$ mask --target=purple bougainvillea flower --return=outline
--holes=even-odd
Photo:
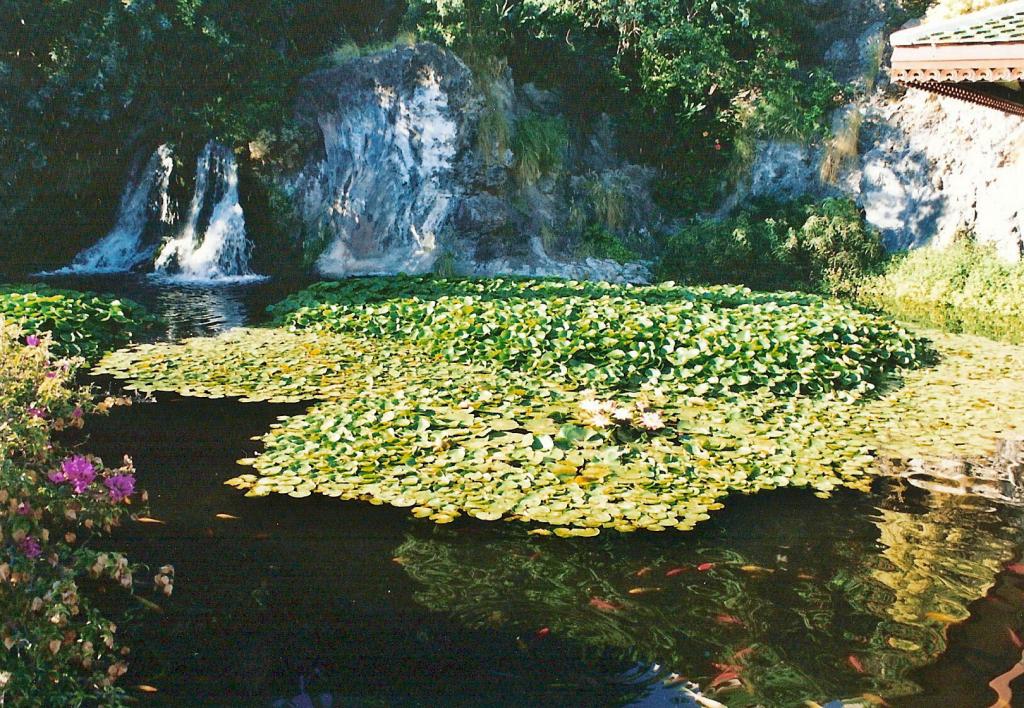
[[[110,477],[103,481],[109,492],[111,500],[115,502],[120,502],[134,494],[136,481],[133,475],[123,474],[119,474]]]
[[[55,371],[47,371],[45,375],[47,379],[52,379],[57,377],[58,373]]]
[[[33,512],[31,505],[27,502],[23,502],[18,505],[17,510],[17,515],[26,516],[31,516]]]
[[[96,471],[94,466],[88,459],[83,456],[75,456],[65,460],[62,464],[61,471],[64,476],[64,480],[71,484],[75,493],[79,494],[85,491],[94,480],[96,476]]]
[[[31,347],[35,347],[39,345],[41,341],[37,335],[33,334],[26,337],[26,345]]]
[[[27,411],[28,415],[32,418],[46,419],[47,415],[47,410],[42,407],[30,407]]]
[[[47,476],[50,481],[55,484],[61,484],[67,481],[67,475],[61,470],[54,470],[49,472]]]
[[[25,556],[32,559],[37,558],[41,553],[41,546],[38,540],[37,540],[31,536],[27,536],[19,542],[18,547]]]

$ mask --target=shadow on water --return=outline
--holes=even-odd
[[[268,704],[297,695],[301,681],[311,695],[330,694],[334,704],[666,704],[682,699],[677,692],[654,691],[671,672],[702,683],[737,686],[720,699],[731,705],[789,705],[874,694],[924,705],[989,705],[996,698],[986,684],[1021,658],[1009,632],[1023,633],[1021,578],[996,575],[1016,555],[1021,533],[1005,509],[883,484],[872,496],[844,493],[826,502],[796,490],[736,499],[710,522],[692,534],[605,534],[595,539],[530,538],[525,525],[464,521],[445,528],[411,518],[402,510],[323,498],[248,498],[220,483],[235,473],[234,460],[254,453],[252,437],[302,406],[244,404],[162,396],[156,404],[139,404],[94,421],[89,447],[105,457],[132,454],[160,525],[133,525],[118,534],[116,545],[154,567],[170,561],[177,567],[177,589],[164,611],[132,626],[133,678],[161,689],[155,700],[172,704]],[[952,632],[953,647],[947,651],[946,626],[971,617]],[[928,667],[936,661],[953,667],[938,673]]]
[[[169,397],[154,405],[137,405],[96,423],[89,446],[102,455],[132,454],[142,483],[150,491],[152,512],[164,525],[136,525],[118,534],[116,545],[153,566],[172,561],[177,571],[177,588],[163,615],[151,615],[131,629],[136,680],[157,686],[167,703],[264,704],[297,694],[303,678],[312,694],[331,692],[336,706],[339,701],[472,704],[502,702],[516,695],[544,703],[622,703],[643,693],[637,687],[613,679],[631,666],[628,662],[577,657],[558,648],[559,641],[521,646],[516,633],[469,628],[456,619],[430,612],[414,600],[410,579],[395,558],[395,550],[421,529],[400,510],[313,497],[299,500],[281,496],[249,500],[221,484],[236,458],[251,453],[254,445],[248,438],[266,429],[276,416],[299,411],[299,406],[246,405]]]
[[[989,706],[997,700],[988,683],[1020,661],[1024,621],[1024,576],[1003,570],[1021,554],[1020,512],[991,502],[930,493],[894,482],[879,483],[871,496],[844,491],[826,502],[796,489],[730,500],[726,509],[692,533],[603,534],[591,540],[530,537],[527,525],[461,520],[445,528],[412,518],[403,510],[314,496],[249,498],[221,483],[239,472],[234,461],[257,451],[254,440],[280,416],[301,412],[301,405],[247,404],[161,395],[156,403],[136,405],[90,421],[89,449],[111,461],[131,454],[160,524],[130,524],[110,543],[153,567],[172,562],[177,571],[175,596],[126,630],[134,650],[129,684],[152,684],[159,692],[138,697],[163,705],[689,705],[677,687],[663,687],[673,674],[716,689],[715,698],[731,706],[785,706],[841,699],[915,706]],[[211,333],[248,321],[295,287],[293,283],[194,289],[125,282],[107,288],[149,304],[169,321],[167,337]]]

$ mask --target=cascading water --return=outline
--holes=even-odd
[[[232,150],[212,140],[204,148],[198,159],[194,192],[183,228],[176,237],[164,244],[154,262],[154,268],[157,273],[188,280],[214,280],[253,277],[248,261],[252,246],[246,236],[244,215],[238,199],[238,168]]]
[[[142,170],[135,169],[125,189],[114,228],[97,243],[77,255],[71,265],[55,273],[112,273],[152,269],[159,275],[181,280],[204,281],[256,279],[248,263],[253,244],[246,237],[244,214],[239,200],[237,163],[230,148],[212,140],[204,147],[197,161],[195,188],[183,225],[179,225],[169,190],[173,164],[172,148],[162,144],[153,154]]]
[[[168,189],[173,166],[172,149],[167,145],[161,145],[155,150],[142,170],[135,169],[129,179],[122,197],[115,225],[109,233],[97,243],[77,255],[71,265],[61,272],[90,273],[124,272],[135,269],[151,258],[156,246],[176,220]]]

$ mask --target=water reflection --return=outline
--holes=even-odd
[[[233,286],[204,287],[200,285],[186,285],[155,287],[152,307],[163,319],[163,337],[170,340],[186,337],[214,335],[236,327],[244,326],[248,319],[248,310],[241,296],[245,291]]]
[[[137,274],[55,276],[46,278],[45,285],[106,293],[111,291],[119,296],[132,299],[143,304],[164,322],[153,335],[159,339],[175,339],[197,336],[212,336],[234,328],[260,322],[265,318],[265,307],[308,284],[305,280],[267,279],[251,277],[217,281],[187,281]]]
[[[915,494],[905,499],[891,490],[873,501],[849,494],[840,505],[820,505],[807,498],[803,513],[749,509],[730,514],[729,523],[691,537],[601,537],[591,543],[529,539],[513,528],[486,535],[439,530],[428,537],[409,536],[395,554],[416,585],[415,600],[477,628],[511,626],[526,636],[565,636],[599,652],[609,651],[638,662],[657,662],[664,670],[718,689],[710,694],[731,704],[791,705],[874,694],[892,698],[919,692],[909,672],[933,661],[946,649],[946,626],[969,616],[967,605],[987,593],[1002,565],[1013,556],[1020,530],[994,523],[990,508],[963,499]]]
[[[603,534],[594,540],[527,537],[524,527],[462,520],[448,528],[411,520],[401,510],[317,499],[245,499],[220,483],[238,472],[233,462],[254,452],[251,439],[280,415],[301,409],[169,397],[155,406],[133,406],[94,423],[90,449],[112,459],[129,452],[151,492],[153,513],[167,525],[126,527],[117,544],[152,566],[173,560],[183,581],[163,614],[132,625],[133,677],[156,686],[167,704],[386,703],[496,704],[501,703],[687,705],[677,683],[662,684],[670,676],[694,681],[726,705],[785,706],[853,697],[862,703],[922,693],[921,705],[987,705],[997,698],[987,684],[1018,661],[1024,591],[1000,575],[999,602],[977,603],[1021,545],[1020,510],[893,485],[869,495],[843,492],[828,502],[791,490],[730,501],[730,507],[693,533]],[[279,282],[214,287],[118,277],[63,280],[52,284],[119,293],[145,303],[167,322],[159,336],[173,338],[216,333],[246,324],[302,283]],[[219,512],[230,512],[238,521],[217,522]]]

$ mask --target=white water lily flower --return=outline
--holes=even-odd
[[[609,427],[612,423],[611,417],[603,413],[598,413],[592,416],[591,422],[593,426],[600,428]]]
[[[580,407],[582,411],[591,414],[597,414],[601,412],[603,405],[601,402],[595,399],[588,399],[581,402]]]
[[[632,411],[627,407],[625,408],[618,408],[614,410],[613,414],[613,418],[618,421],[629,422],[632,418]]]
[[[641,426],[649,430],[658,430],[665,427],[664,421],[660,413],[653,411],[646,411],[641,416]]]

